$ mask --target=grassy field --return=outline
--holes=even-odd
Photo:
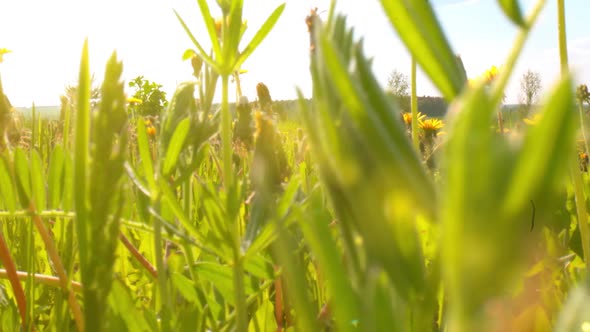
[[[513,50],[499,72],[468,80],[460,58],[454,55],[427,1],[382,1],[383,10],[417,62],[450,105],[445,119],[423,116],[416,107],[404,113],[377,82],[370,63],[343,16],[331,9],[322,21],[314,10],[308,18],[313,99],[299,99],[298,117],[282,117],[265,84],[257,85],[258,101],[230,107],[228,83],[280,18],[284,4],[276,9],[245,49],[240,49],[243,0],[217,1],[225,17],[215,22],[206,1],[197,1],[213,48],[205,51],[182,19],[182,13],[175,13],[196,47],[184,54],[194,67],[194,81],[183,83],[157,115],[142,113],[141,104],[150,100],[126,96],[121,64],[114,52],[107,64],[97,99],[92,98],[87,42],[83,47],[75,99],[63,98],[59,109],[39,108],[34,116],[21,118],[11,106],[0,85],[0,325],[2,331],[271,331],[590,331],[590,294],[588,277],[590,242],[586,193],[590,191],[586,105],[590,100],[587,88],[574,86],[562,51],[563,75],[532,114],[506,119],[501,110],[504,91],[529,32],[546,2],[541,0],[526,19],[508,0],[499,2],[507,16],[519,29]],[[223,102],[212,106],[218,92]]]

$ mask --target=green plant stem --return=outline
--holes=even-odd
[[[225,186],[227,192],[233,182],[232,165],[231,129],[231,116],[228,103],[229,95],[229,75],[222,75],[222,94],[221,117],[221,135],[222,145],[223,167],[223,179]]]
[[[146,270],[154,279],[158,280],[158,275],[156,270],[153,266],[139,251],[128,239],[122,232],[119,235],[120,240],[129,251],[132,255]]]
[[[590,271],[590,228],[588,224],[588,217],[582,172],[578,165],[578,161],[576,157],[570,164],[570,169],[573,179],[574,189],[576,204],[576,210],[578,218],[578,225],[582,241],[582,246],[586,271]],[[564,0],[557,0],[558,18],[559,52],[560,56],[561,74],[563,76],[569,75],[568,54],[567,47],[566,30],[565,15]],[[583,113],[580,114],[583,121]]]
[[[419,141],[418,130],[419,126],[418,121],[418,111],[417,98],[416,69],[417,65],[416,63],[416,59],[412,56],[411,71],[411,111],[412,115],[411,128],[412,141],[417,151],[419,151]]]
[[[170,331],[170,316],[168,311],[170,306],[169,296],[167,286],[167,271],[164,259],[164,253],[162,249],[162,227],[161,222],[158,218],[150,217],[153,221],[154,233],[154,250],[156,258],[156,265],[160,299],[159,311],[160,311],[162,325],[161,328],[162,331]],[[159,210],[159,200],[152,198],[152,205],[157,210]]]
[[[71,290],[71,285],[64,266],[51,235],[50,236],[49,231],[39,216],[35,215],[35,208],[32,204],[29,209],[33,215],[32,219],[46,247],[46,251],[52,262],[60,281],[60,285],[63,291],[67,294],[68,302],[78,330],[79,331],[83,332],[85,329],[84,317],[79,304],[74,293]]]
[[[27,308],[26,299],[23,288],[18,279],[17,271],[16,266],[13,260],[10,255],[10,251],[2,233],[0,231],[0,261],[5,268],[6,266],[6,276],[9,280],[17,303],[17,307],[21,317],[21,322],[23,330],[27,330],[25,325],[26,323],[26,316]]]
[[[513,44],[513,47],[509,56],[503,66],[493,87],[492,94],[492,99],[495,105],[499,106],[502,101],[506,87],[514,69],[517,61],[522,52],[525,43],[529,35],[531,29],[545,5],[546,0],[538,0],[531,13],[527,18],[525,27],[521,29],[516,39]]]
[[[590,153],[590,152],[587,135],[586,136],[586,131],[584,117],[584,111],[583,104],[579,102],[578,109],[580,117],[580,122],[583,140],[584,142],[584,148],[586,153]]]
[[[240,253],[239,247],[234,249],[234,259],[233,270],[235,298],[236,305],[235,309],[237,322],[237,332],[243,332],[247,331],[247,308],[245,292],[244,279],[244,274],[243,257]]]
[[[565,13],[564,0],[557,0],[558,20],[559,47],[561,71],[562,76],[567,74],[569,72],[568,55],[567,45],[566,32]]]
[[[269,288],[274,284],[274,280],[267,280],[261,285],[259,289],[256,293],[249,296],[246,300],[246,305],[251,305],[256,302],[264,291],[265,291]],[[228,315],[226,319],[219,325],[218,330],[221,331],[228,331],[232,325],[228,324],[234,319],[236,319],[236,312],[234,311]]]
[[[60,280],[58,277],[40,274],[33,274],[32,275],[36,283],[42,284],[44,285],[58,288],[62,286],[60,284]],[[77,293],[81,293],[83,288],[80,282],[72,281],[71,284],[73,291]],[[16,275],[19,280],[24,281],[27,279],[30,273],[22,271],[16,271]],[[0,269],[0,278],[5,279],[9,278],[10,273],[5,269]]]
[[[586,203],[586,199],[584,191],[584,186],[582,172],[579,167],[577,158],[574,158],[570,164],[570,170],[573,180],[576,205],[576,210],[578,218],[578,225],[582,241],[582,246],[586,270],[590,272],[590,228],[588,224],[588,217]]]

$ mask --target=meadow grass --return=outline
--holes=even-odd
[[[579,126],[587,121],[582,99],[576,97],[567,64],[564,18],[559,15],[560,41],[563,76],[538,107],[536,115],[525,119],[500,112],[506,84],[528,36],[546,1],[540,0],[528,16],[521,13],[515,1],[499,1],[502,9],[519,30],[512,51],[502,68],[469,83],[460,58],[454,55],[429,3],[420,1],[381,1],[385,13],[415,59],[450,105],[445,119],[423,117],[417,108],[405,114],[379,85],[361,43],[332,3],[325,21],[313,10],[306,21],[310,35],[310,73],[313,84],[313,100],[299,99],[299,120],[282,120],[268,101],[270,93],[259,85],[259,103],[241,103],[239,90],[235,117],[230,113],[228,79],[239,77],[240,66],[271,31],[285,7],[279,5],[245,48],[241,49],[243,0],[217,0],[224,17],[216,21],[211,15],[207,0],[197,1],[211,44],[210,52],[203,48],[179,13],[175,13],[196,49],[184,53],[193,65],[195,81],[181,84],[160,115],[145,117],[132,111],[121,78],[123,66],[114,52],[107,64],[98,102],[92,102],[88,44],[83,46],[76,100],[64,99],[59,119],[43,119],[36,110],[29,119],[18,120],[0,86],[0,289],[0,330],[107,331],[590,331],[588,278],[589,237],[586,193],[589,189],[587,142]],[[212,108],[218,78],[222,84],[222,104]]]

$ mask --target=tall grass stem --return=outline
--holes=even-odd
[[[419,127],[418,118],[417,92],[416,75],[417,65],[415,57],[412,57],[411,68],[411,110],[412,116],[411,127],[411,131],[412,141],[417,151],[419,151],[419,143],[420,145],[418,131]]]

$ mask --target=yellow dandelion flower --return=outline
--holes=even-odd
[[[151,126],[147,128],[147,131],[146,129],[148,135],[152,137],[155,137],[156,133],[156,128],[152,126]]]
[[[526,124],[531,126],[537,124],[541,118],[541,114],[538,113],[536,114],[529,118],[529,117],[523,119],[523,122]]]
[[[468,85],[471,87],[475,86],[475,85],[478,81],[482,81],[486,83],[486,84],[490,84],[494,81],[497,76],[499,72],[499,68],[495,66],[491,66],[490,68],[486,70],[480,75],[472,79],[468,79]]]
[[[218,18],[216,19],[215,20],[215,27],[216,33],[218,38],[221,38],[222,30],[223,20],[222,18]]]
[[[404,123],[408,126],[410,126],[412,122],[412,113],[410,112],[403,112],[402,115]],[[418,119],[418,123],[419,123],[423,122],[421,121],[427,116],[418,111],[417,117]]]
[[[484,80],[488,83],[490,83],[497,77],[499,69],[495,66],[492,66],[492,67],[485,71],[483,76]]]
[[[423,121],[421,121],[419,126],[424,132],[424,133],[427,137],[431,137],[436,135],[439,130],[444,127],[444,124],[442,120],[438,119],[428,119]]]
[[[3,55],[9,53],[11,53],[11,51],[5,48],[1,48],[0,51],[0,63],[4,62],[3,61]]]
[[[128,103],[134,105],[142,104],[142,100],[134,97],[129,97],[127,100]]]

